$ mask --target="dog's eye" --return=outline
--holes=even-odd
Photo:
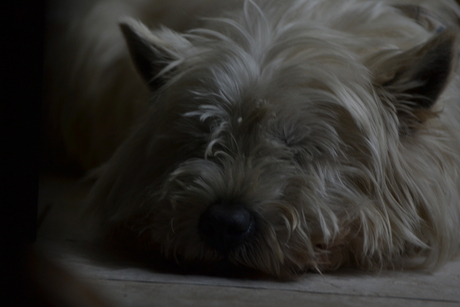
[[[290,148],[293,153],[293,158],[298,164],[303,165],[304,165],[311,162],[317,158],[322,156],[322,149],[318,146],[314,144],[310,144],[307,146],[297,146]]]
[[[285,146],[292,149],[304,148],[305,149],[314,145],[310,137],[309,138],[310,132],[308,131],[304,131],[301,133],[294,131],[286,130],[288,131],[279,131],[275,135],[279,142]],[[290,129],[293,130],[295,129]]]
[[[282,146],[285,150],[287,157],[298,164],[303,165],[312,161],[317,157],[322,155],[323,151],[321,147],[310,139],[307,133],[304,135],[300,135],[283,133],[279,133],[274,135],[275,143]]]
[[[294,147],[298,145],[299,145],[299,140],[298,140],[294,137],[290,135],[285,134],[281,134],[277,136],[278,140],[284,145],[288,147]]]

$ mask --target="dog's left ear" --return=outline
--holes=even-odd
[[[190,42],[178,33],[166,28],[154,31],[149,30],[145,25],[131,18],[123,18],[120,23],[120,27],[124,36],[133,61],[137,69],[149,86],[151,90],[155,90],[162,86],[165,81],[161,74],[162,70],[166,68],[172,62],[180,59],[184,51],[191,46]]]
[[[457,59],[456,46],[456,33],[449,31],[445,31],[423,44],[404,52],[384,61],[383,66],[379,69],[380,75],[376,73],[376,81],[391,98],[392,103],[395,103],[398,111],[398,115],[402,121],[410,118],[419,122],[423,122],[429,111],[436,102],[449,82],[455,68]]]

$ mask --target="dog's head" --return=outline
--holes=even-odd
[[[151,110],[107,165],[93,192],[92,199],[108,225],[126,222],[133,231],[146,235],[168,255],[178,255],[187,260],[213,260],[226,259],[238,265],[251,267],[276,276],[292,276],[309,269],[333,268],[354,261],[364,265],[381,265],[393,257],[412,251],[426,250],[435,243],[439,230],[433,230],[433,212],[426,203],[432,201],[447,202],[448,175],[453,159],[446,140],[448,136],[437,119],[436,103],[452,76],[455,36],[446,32],[408,50],[374,46],[313,27],[307,28],[290,23],[277,27],[262,19],[257,23],[243,18],[212,21],[210,29],[197,30],[184,35],[165,29],[151,31],[137,21],[125,20],[121,25],[134,62],[152,91]]]

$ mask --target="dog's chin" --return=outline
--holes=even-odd
[[[178,254],[174,256],[172,252],[165,256],[159,243],[152,243],[150,239],[145,236],[140,236],[131,232],[123,231],[119,228],[108,233],[108,238],[104,241],[106,245],[105,248],[112,254],[132,263],[136,266],[149,270],[161,273],[183,275],[201,275],[213,277],[220,277],[238,279],[270,280],[276,278],[271,274],[265,273],[259,270],[245,266],[236,264],[227,257],[217,257],[213,260],[189,259],[185,259],[182,255]],[[295,275],[286,275],[283,279],[290,280],[295,279]],[[279,280],[281,278],[275,277]]]
[[[104,247],[109,253],[143,268],[157,272],[163,273],[183,275],[199,275],[237,279],[272,280],[283,280],[288,281],[297,279],[305,273],[305,271],[296,270],[288,265],[280,265],[280,269],[271,271],[269,268],[257,268],[246,265],[237,260],[235,256],[230,253],[227,255],[222,255],[215,251],[210,250],[208,254],[212,254],[216,257],[206,259],[194,258],[193,259],[185,258],[182,254],[172,251],[165,251],[161,244],[153,241],[150,235],[146,233],[140,234],[136,232],[126,223],[121,223],[111,227],[103,241]]]

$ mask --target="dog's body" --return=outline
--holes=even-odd
[[[453,1],[326,0],[248,1],[226,2],[229,8],[216,1],[198,1],[185,8],[174,1],[159,10],[159,3],[106,1],[77,23],[65,38],[79,47],[69,52],[73,58],[62,61],[58,68],[73,73],[68,85],[57,70],[52,74],[62,81],[54,88],[51,109],[56,110],[69,151],[87,167],[93,167],[110,155],[122,140],[127,138],[106,164],[98,170],[99,176],[88,203],[99,212],[104,227],[136,233],[167,255],[179,256],[186,260],[215,261],[223,259],[281,277],[294,276],[310,269],[333,269],[346,265],[375,268],[415,265],[432,268],[451,258],[458,250],[460,242],[460,81],[457,71],[457,36],[460,11]],[[129,62],[127,49],[114,23],[122,14],[137,18],[150,26],[162,23],[179,31],[200,27],[185,35],[165,28],[151,31],[133,19],[124,19],[121,26],[134,62],[150,90],[151,98],[147,104],[147,90]],[[73,143],[82,132],[85,136],[82,144]],[[59,42],[49,48],[52,55],[60,48]],[[201,15],[216,17],[204,20],[196,19]],[[71,100],[62,98],[66,92],[72,93]]]

